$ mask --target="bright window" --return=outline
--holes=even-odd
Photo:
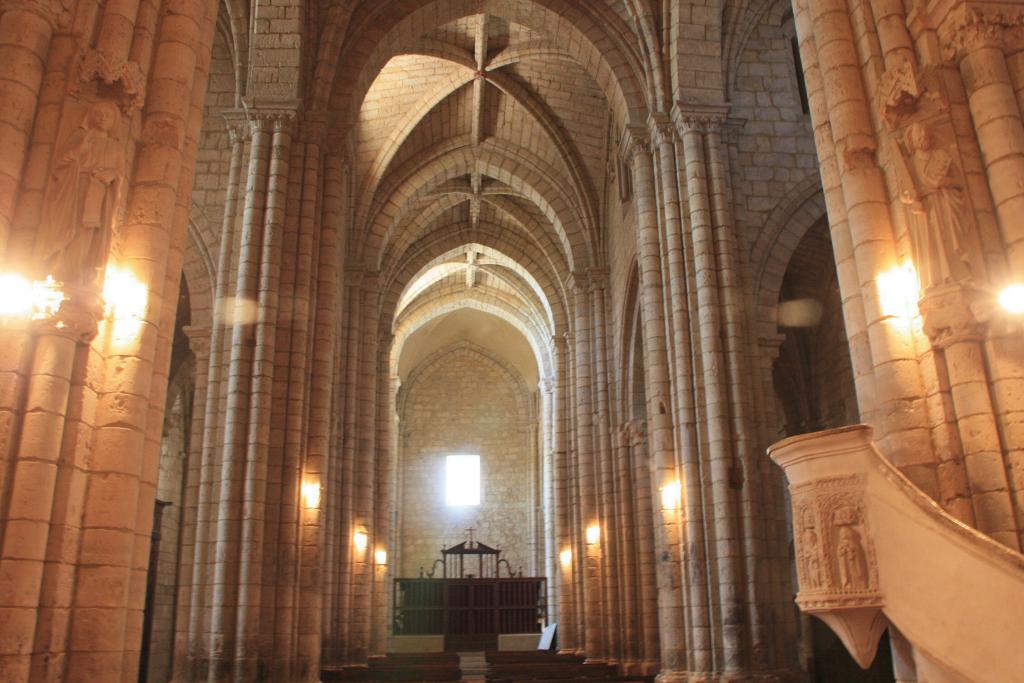
[[[448,506],[476,506],[480,504],[480,459],[478,455],[448,455],[446,461],[446,502]]]

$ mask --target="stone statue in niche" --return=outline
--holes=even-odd
[[[840,587],[845,590],[862,590],[868,588],[868,581],[866,559],[858,532],[852,526],[840,526],[837,531],[837,550]]]
[[[97,100],[88,107],[81,123],[56,150],[45,198],[42,218],[36,244],[36,259],[45,273],[70,286],[87,286],[95,284],[108,256],[116,214],[119,208],[125,184],[126,156],[121,133],[121,112],[114,103],[106,100]]]
[[[968,207],[964,190],[952,156],[946,150],[936,146],[931,132],[921,123],[912,123],[904,130],[897,160],[901,199],[908,211],[908,224],[913,250],[914,261],[923,290],[951,283],[963,283],[972,280],[973,276],[970,260]]]
[[[801,516],[798,549],[798,559],[807,589],[814,590],[822,587],[824,583],[819,556],[819,538],[815,528],[814,513],[810,508],[805,508]]]

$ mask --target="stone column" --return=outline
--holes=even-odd
[[[686,159],[686,171],[698,306],[701,360],[704,370],[703,389],[707,414],[708,454],[711,494],[716,511],[721,511],[713,521],[717,547],[712,560],[717,567],[718,608],[721,616],[722,669],[724,673],[737,673],[744,667],[744,597],[746,590],[743,563],[743,551],[737,489],[742,470],[733,446],[733,429],[727,371],[723,372],[727,362],[722,342],[723,326],[719,281],[719,271],[709,190],[705,138],[709,126],[718,114],[714,112],[682,113],[680,120]]]
[[[606,293],[608,274],[606,270],[594,269],[590,272],[593,355],[593,375],[592,379],[595,423],[595,449],[598,492],[598,509],[607,533],[603,542],[602,567],[603,618],[605,638],[605,653],[610,663],[617,664],[622,660],[622,629],[621,608],[616,584],[625,578],[615,574],[616,563],[621,553],[622,517],[618,509],[615,488],[611,435],[609,354],[606,315],[607,302]]]
[[[244,488],[242,503],[238,604],[233,670],[235,680],[242,681],[255,676],[261,659],[272,654],[261,652],[259,638],[266,526],[267,504],[267,473],[275,371],[286,372],[286,366],[278,370],[274,361],[278,326],[278,298],[292,134],[292,115],[287,113],[270,115],[272,130],[256,303],[251,373],[248,400],[243,478]]]
[[[572,588],[575,577],[575,568],[581,563],[573,548],[571,504],[569,497],[570,478],[568,444],[568,394],[569,388],[567,343],[564,336],[553,337],[554,362],[556,373],[553,402],[554,436],[553,453],[553,485],[555,500],[555,526],[556,546],[559,557],[559,568],[556,580],[558,603],[558,638],[560,651],[571,652],[577,648],[577,633],[575,627],[575,606]]]
[[[372,551],[369,545],[363,551],[354,547],[354,536],[357,531],[365,533],[369,539],[374,538],[374,523],[373,502],[375,493],[376,419],[378,373],[387,370],[379,367],[379,328],[377,323],[379,314],[379,274],[370,274],[364,278],[361,302],[362,325],[359,364],[359,383],[356,432],[356,461],[353,476],[355,484],[355,499],[353,523],[347,534],[347,542],[352,548],[352,578],[350,612],[352,622],[348,636],[350,647],[349,663],[365,663],[369,654],[372,600]]]
[[[652,484],[638,480],[638,487],[654,486],[658,491],[679,481],[675,465],[671,391],[664,309],[661,254],[653,161],[648,131],[630,127],[624,145],[630,157],[634,184],[634,202],[637,214],[637,246],[640,276],[648,430],[648,443],[654,471],[650,472]],[[659,680],[668,683],[686,678],[685,641],[680,587],[671,585],[671,571],[660,558],[679,557],[660,515],[651,511],[657,524],[655,555],[658,559],[658,606],[661,661]]]
[[[239,566],[235,558],[240,546],[248,404],[251,381],[255,333],[251,310],[246,310],[258,296],[259,254],[262,241],[264,209],[271,140],[270,121],[256,118],[250,121],[251,137],[244,213],[238,260],[230,353],[227,371],[226,401],[219,491],[217,495],[215,558],[208,647],[204,656],[208,661],[208,678],[212,681],[220,680],[227,661],[234,653],[237,598],[233,593],[239,579]]]
[[[585,630],[583,636],[583,646],[589,660],[603,661],[605,657],[604,644],[601,574],[607,529],[607,522],[600,517],[598,506],[598,485],[593,427],[593,404],[591,354],[590,284],[585,274],[573,274],[573,293],[575,304],[574,330],[575,401],[578,477],[575,481],[579,488],[581,525],[586,536],[583,575]],[[590,535],[596,527],[598,539],[591,539]]]
[[[338,479],[334,473],[338,466],[338,434],[333,428],[332,409],[338,405],[336,376],[339,370],[336,361],[342,340],[338,337],[339,321],[343,316],[340,299],[342,246],[340,242],[343,216],[343,163],[336,154],[327,154],[324,165],[323,208],[318,243],[319,261],[315,303],[315,322],[311,360],[309,431],[306,439],[307,449],[301,482],[303,487],[312,487],[319,494],[317,504],[300,494],[302,506],[300,537],[300,556],[298,646],[298,671],[303,680],[311,682],[319,679],[325,619],[324,611],[331,608],[326,596],[330,587],[325,579],[330,546],[337,547],[338,539],[327,539],[324,486],[333,486]]]
[[[9,257],[8,240],[17,194],[30,144],[33,119],[39,100],[51,42],[60,10],[58,4],[45,0],[6,1],[0,11],[0,64],[17,65],[17,68],[6,68],[3,80],[4,98],[8,104],[0,115],[0,149],[6,150],[0,157],[0,253]],[[16,265],[1,256],[0,263],[6,266]]]
[[[974,126],[995,206],[997,219],[1005,247],[1010,280],[1020,282],[1024,275],[1024,225],[1019,218],[1024,212],[1024,187],[1010,180],[1024,178],[1024,157],[1020,152],[1024,147],[1024,124],[1005,56],[1007,28],[1002,17],[992,17],[967,9],[962,18],[948,17],[940,28],[940,38],[954,50],[967,95]]]
[[[240,114],[234,113],[226,120],[231,146],[231,156],[218,256],[208,370],[205,376],[205,400],[203,408],[203,431],[200,444],[200,456],[194,463],[187,486],[196,490],[186,496],[186,504],[194,518],[194,524],[184,525],[183,545],[195,544],[190,562],[182,558],[182,573],[191,572],[191,591],[187,602],[189,607],[187,618],[179,620],[179,625],[186,625],[185,640],[192,644],[177,644],[179,655],[200,658],[199,636],[204,630],[208,594],[211,587],[209,579],[210,551],[215,540],[216,500],[214,496],[220,433],[223,422],[225,393],[224,381],[231,348],[224,349],[230,335],[223,333],[227,326],[224,303],[228,297],[236,239],[235,233],[246,142],[249,138],[250,126]],[[201,385],[204,376],[197,372],[197,386]]]
[[[680,546],[679,551],[685,571],[687,670],[691,672],[712,671],[710,633],[710,612],[704,532],[703,492],[695,399],[695,383],[691,335],[690,298],[694,283],[692,273],[687,272],[687,248],[684,242],[678,159],[682,157],[677,130],[666,115],[652,116],[651,124],[658,154],[665,221],[665,249],[669,274],[674,368],[672,389],[677,418],[676,442],[679,450],[676,460],[682,473],[680,510],[685,520],[685,552]]]
[[[838,174],[838,190],[833,200],[841,200],[849,233],[834,236],[844,300],[851,291],[847,285],[862,292],[867,341],[874,377],[875,397],[857,395],[862,406],[878,406],[877,412],[864,416],[875,423],[879,440],[887,454],[925,493],[939,498],[939,489],[920,373],[912,336],[883,305],[879,276],[899,268],[884,178],[876,158],[878,147],[846,0],[825,0],[799,6],[796,16],[797,31],[810,64],[819,69],[825,108],[812,108],[817,128],[822,116],[831,123],[827,130],[822,126],[818,134],[831,133],[828,140],[818,145],[834,145],[837,160],[833,172]],[[852,248],[852,264],[838,259]],[[844,270],[852,265],[856,270],[855,282]],[[825,186],[833,186],[833,179],[825,175]],[[830,46],[818,51],[816,44]],[[830,201],[830,215],[836,202]],[[855,326],[850,334],[861,332]]]
[[[4,624],[4,645],[0,650],[0,674],[7,680],[29,680],[33,664],[37,628],[41,626],[41,601],[48,560],[53,561],[48,551],[54,507],[61,471],[67,469],[63,461],[65,425],[75,407],[69,405],[79,345],[87,345],[96,336],[97,309],[67,302],[50,322],[33,325],[33,342],[27,350],[29,355],[23,413],[10,476],[11,493],[5,510],[0,560],[0,573],[5,577],[0,595],[0,611]],[[81,491],[75,495],[80,505]]]

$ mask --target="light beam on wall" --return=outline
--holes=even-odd
[[[381,566],[385,566],[387,563],[387,554],[386,550],[382,549],[377,549],[374,554],[374,558],[376,565]]]
[[[573,556],[572,550],[570,548],[566,548],[561,551],[560,556],[560,562],[562,567],[567,570],[571,568]]]
[[[601,532],[599,524],[595,523],[587,527],[585,533],[586,543],[589,545],[596,545],[600,540]]]
[[[357,529],[353,535],[353,542],[355,549],[361,553],[361,552],[365,551],[368,546],[368,532],[364,529]]]

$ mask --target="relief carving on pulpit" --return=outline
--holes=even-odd
[[[793,491],[793,507],[795,515],[795,551],[800,592],[796,600],[802,609],[812,611],[879,604],[881,600],[878,586],[877,567],[861,499],[864,483],[861,477],[849,476],[817,481]]]

